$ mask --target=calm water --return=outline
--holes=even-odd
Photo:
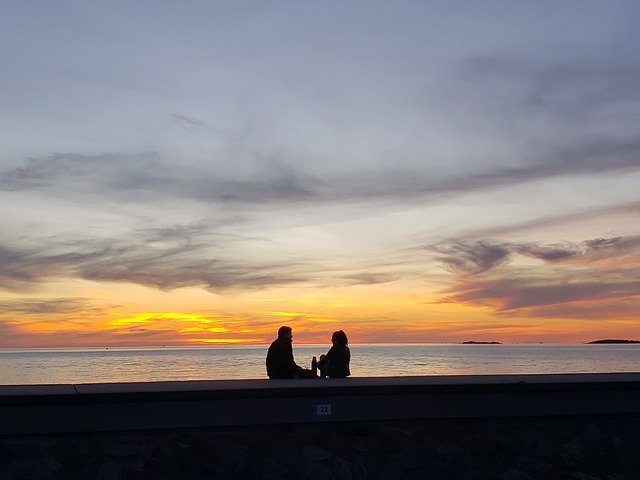
[[[183,380],[243,379],[266,378],[264,362],[267,346],[245,346],[241,347],[163,347],[92,349],[38,349],[26,350],[0,349],[0,384],[100,383],[107,382]],[[640,345],[461,345],[432,344],[428,345],[352,345],[351,371],[354,377],[464,374],[569,373],[622,372],[640,372]],[[319,356],[329,348],[325,345],[294,345],[295,360],[300,365],[308,365],[313,355]]]

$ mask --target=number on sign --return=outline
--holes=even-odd
[[[316,404],[315,407],[314,411],[315,415],[331,415],[331,404]]]

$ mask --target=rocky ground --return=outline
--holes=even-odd
[[[236,427],[182,431],[101,433],[18,437],[0,437],[0,479],[84,479],[99,480],[122,479],[307,479],[311,480],[404,479],[597,480],[640,479],[640,416],[619,416],[433,420]]]

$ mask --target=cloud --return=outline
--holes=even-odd
[[[581,175],[609,173],[627,169],[640,169],[640,138],[621,140],[609,138],[604,138],[599,140],[591,140],[579,145],[554,150],[544,155],[532,155],[524,165],[519,167],[507,167],[493,168],[484,172],[445,179],[432,187],[432,191],[438,191],[443,193],[471,191],[539,180],[548,178]]]
[[[555,305],[563,305],[565,312],[572,309],[572,303],[579,302],[609,301],[617,299],[626,300],[637,296],[640,291],[640,280],[612,280],[603,275],[592,275],[593,280],[570,278],[567,274],[566,278],[561,277],[553,278],[532,278],[512,276],[490,280],[462,282],[454,288],[452,297],[455,301],[473,303],[493,307],[499,312],[510,312],[523,309],[536,312],[536,307],[545,307]],[[640,267],[628,273],[640,274]]]
[[[622,258],[637,257],[629,261],[638,262],[638,250],[640,246],[640,235],[635,236],[600,238],[586,240],[580,243],[566,242],[562,244],[541,245],[533,244],[517,244],[514,248],[518,253],[551,262],[571,261],[583,264]]]
[[[493,268],[508,260],[510,252],[508,247],[498,243],[486,241],[481,241],[473,243],[468,243],[454,240],[429,247],[432,250],[437,254],[436,259],[440,261],[447,270],[459,274],[476,274],[484,272]]]
[[[445,197],[450,195],[508,186],[552,178],[580,175],[611,174],[623,171],[640,169],[640,137],[621,139],[604,137],[600,139],[591,139],[575,145],[559,148],[543,153],[538,153],[534,155],[529,152],[523,153],[522,165],[518,166],[487,167],[479,172],[452,173],[435,177],[425,162],[425,169],[417,170],[395,165],[391,168],[381,168],[377,171],[353,172],[332,178],[322,178],[326,190],[316,190],[317,194],[324,192],[323,199],[342,199],[354,201],[393,199],[400,201],[411,201]]]
[[[464,79],[474,79],[475,85],[473,92],[481,98],[492,98],[505,96],[505,92],[511,92],[513,104],[528,108],[535,111],[544,110],[552,122],[554,117],[564,122],[568,120],[583,123],[602,114],[604,108],[638,100],[640,95],[635,85],[640,81],[640,66],[631,56],[618,54],[613,55],[606,48],[604,51],[572,52],[572,60],[546,58],[542,63],[532,59],[510,58],[506,56],[487,55],[471,57],[462,61],[456,72]],[[496,84],[503,85],[504,89],[495,89]]]
[[[302,282],[309,279],[308,267],[292,263],[254,262],[232,259],[223,254],[216,255],[216,242],[224,241],[197,225],[189,225],[171,228],[138,230],[126,235],[102,239],[80,238],[62,241],[56,238],[30,239],[30,247],[0,245],[0,287],[11,290],[27,290],[52,278],[70,277],[109,282],[130,282],[162,289],[171,289],[190,286],[199,286],[216,291],[235,288],[256,288]]]
[[[50,275],[55,275],[55,265],[43,264],[31,261],[38,253],[24,248],[19,250],[12,247],[0,244],[0,288],[11,290],[18,290],[27,289],[33,286],[32,284],[38,282],[43,278]]]
[[[604,260],[635,255],[640,247],[640,235],[634,236],[590,239],[579,243],[569,242],[547,244],[519,242],[513,243],[490,240],[456,239],[447,240],[434,245],[423,247],[436,253],[435,259],[440,262],[447,270],[457,274],[471,275],[486,272],[507,262],[515,253],[541,260],[547,263],[559,263],[571,261],[584,264]]]
[[[307,173],[300,162],[287,161],[284,155],[255,154],[250,158],[219,158],[206,165],[168,163],[152,152],[136,154],[107,153],[99,155],[84,155],[76,153],[63,153],[26,159],[26,165],[0,173],[0,191],[27,191],[38,190],[65,197],[84,196],[99,196],[122,201],[139,201],[188,199],[206,203],[234,203],[251,205],[280,204],[286,202],[332,204],[348,202],[415,201],[527,182],[554,177],[610,173],[631,169],[640,169],[640,136],[623,139],[604,137],[534,155],[528,154],[520,166],[487,167],[482,171],[434,176],[427,163],[420,167],[390,163],[375,169],[357,169],[336,173],[325,172]],[[244,169],[232,164],[246,164]]]
[[[569,259],[581,253],[579,247],[574,244],[549,244],[545,245],[527,244],[517,246],[514,248],[518,253],[549,262],[557,262]]]
[[[208,126],[204,122],[181,114],[173,113],[172,112],[171,117],[172,121],[183,128],[188,131],[195,128],[204,127]]]
[[[590,252],[597,255],[605,255],[618,252],[627,252],[634,251],[638,248],[640,248],[640,236],[630,236],[627,237],[599,238],[585,241],[584,243]]]
[[[95,187],[110,188],[116,190],[125,190],[143,187],[155,184],[154,175],[161,167],[153,152],[144,152],[137,154],[118,154],[108,153],[97,155],[84,155],[76,153],[57,153],[46,156],[28,158],[24,161],[27,165],[3,172],[0,176],[0,187],[7,191],[15,191],[48,188],[63,190],[72,183],[76,189],[94,191]]]
[[[455,274],[452,286],[442,292],[448,301],[473,304],[492,308],[498,313],[516,313],[528,316],[586,318],[595,318],[598,311],[602,318],[628,316],[640,302],[640,236],[589,239],[579,243],[566,242],[559,244],[516,243],[462,240],[454,240],[431,247],[435,253],[435,257],[448,270]],[[520,265],[509,261],[514,259],[515,253],[542,261],[539,265]]]
[[[94,305],[87,300],[82,298],[56,298],[54,299],[21,299],[0,301],[0,316],[4,314],[10,314],[47,315],[70,314],[79,312],[94,311],[102,311],[104,307]]]
[[[636,216],[640,214],[640,202],[635,201],[623,204],[610,205],[566,214],[547,216],[499,227],[484,229],[473,236],[483,236],[498,237],[508,235],[532,232],[538,229],[550,227],[561,226],[581,221],[596,221],[614,216]]]
[[[124,200],[135,201],[192,199],[204,202],[236,202],[254,204],[286,201],[316,197],[314,191],[320,183],[284,162],[274,159],[256,163],[252,175],[239,179],[233,168],[220,161],[220,168],[214,168],[216,161],[209,166],[180,165],[161,161],[158,154],[153,152],[143,152],[138,154],[109,153],[98,155],[86,155],[75,153],[60,153],[41,157],[27,158],[25,166],[6,171],[0,175],[0,191],[24,191],[39,190],[66,197],[81,196],[106,196],[110,199],[118,200],[118,194],[127,194]]]
[[[632,322],[637,326],[638,314],[640,310],[640,298],[635,298],[627,298],[599,299],[591,301],[575,302],[569,305],[565,304],[547,305],[537,306],[528,312],[528,316],[534,316],[538,318],[566,318],[582,320],[594,320],[613,319],[618,320],[625,319]]]
[[[362,273],[344,276],[343,278],[352,282],[357,285],[372,285],[392,282],[399,279],[400,275],[389,273]]]

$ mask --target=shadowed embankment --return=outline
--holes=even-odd
[[[137,478],[496,478],[511,480],[538,478],[616,479],[637,478],[640,471],[640,374],[595,374],[591,375],[545,375],[367,378],[338,380],[182,382],[0,387],[0,458],[2,462],[0,478],[62,478],[68,477]]]

